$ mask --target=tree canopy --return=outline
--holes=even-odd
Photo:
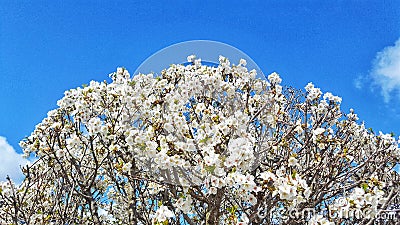
[[[11,179],[0,184],[0,224],[208,224],[371,224],[376,220],[390,225],[398,215],[399,175],[393,169],[400,160],[399,141],[390,134],[375,133],[360,123],[354,110],[345,113],[340,110],[341,98],[329,93],[323,93],[310,82],[303,91],[281,85],[281,77],[276,73],[270,74],[267,79],[256,79],[256,70],[248,71],[245,59],[234,65],[226,58],[220,56],[218,66],[206,66],[193,56],[188,56],[189,65],[172,65],[157,76],[150,74],[138,74],[132,77],[124,67],[111,74],[112,83],[91,81],[89,85],[66,91],[64,97],[57,102],[58,108],[49,112],[47,116],[20,145],[26,156],[35,156],[37,160],[22,169],[26,177],[21,185],[15,185]]]

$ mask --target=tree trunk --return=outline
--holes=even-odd
[[[225,189],[218,189],[217,192],[214,197],[210,199],[210,204],[207,211],[208,211],[206,215],[206,225],[218,225],[219,223],[219,219],[221,214],[220,211],[221,204],[224,194]]]

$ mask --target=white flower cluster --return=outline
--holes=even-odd
[[[280,199],[290,201],[292,205],[296,205],[304,202],[310,197],[311,191],[306,181],[300,177],[297,173],[287,174],[285,168],[280,168],[275,174],[269,171],[264,172],[260,174],[262,179],[267,182],[269,181],[273,181],[273,191],[272,196],[279,194]],[[297,164],[297,160],[292,156],[289,160],[289,165],[292,166]]]
[[[315,88],[314,85],[315,84],[310,83],[309,82],[305,88],[307,92],[307,99],[311,101],[314,100],[319,99],[319,97],[320,97],[322,93],[320,89],[319,88]]]
[[[7,181],[1,181],[0,184],[0,194],[7,196],[12,195],[12,190],[15,189],[15,184],[13,183],[9,184],[11,183]]]
[[[155,212],[153,223],[159,222],[163,222],[168,220],[168,219],[173,217],[174,215],[174,213],[170,210],[169,210],[167,206],[162,205],[156,210],[156,214]]]
[[[278,74],[274,72],[275,73],[273,73],[268,76],[268,80],[269,80],[271,84],[277,84],[279,85],[282,81],[282,80]]]
[[[366,183],[362,189],[358,187],[353,189],[352,193],[346,197],[341,197],[335,200],[334,204],[330,205],[330,210],[337,213],[338,218],[348,218],[352,216],[359,218],[365,217],[368,218],[374,218],[379,212],[378,205],[385,204],[387,200],[385,197],[385,192],[380,189],[376,186],[370,189]]]
[[[254,159],[253,149],[254,147],[254,141],[250,140],[247,138],[238,138],[236,139],[230,140],[228,146],[228,156],[225,160],[224,165],[226,168],[230,168],[234,167],[240,170],[241,171],[246,171],[250,170],[252,165],[253,165]]]
[[[332,225],[336,224],[334,222],[330,222],[329,220],[324,217],[322,216],[324,215],[316,214],[318,215],[313,215],[310,219],[307,224],[310,225]]]

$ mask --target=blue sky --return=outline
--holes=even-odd
[[[43,119],[48,111],[56,107],[56,101],[62,97],[65,90],[77,87],[92,80],[102,81],[119,66],[124,66],[132,72],[148,57],[162,48],[184,41],[201,39],[218,41],[234,46],[249,55],[267,75],[275,70],[282,76],[284,84],[302,89],[310,80],[324,92],[328,91],[343,97],[343,111],[348,112],[349,108],[354,108],[366,125],[377,131],[400,133],[400,41],[396,42],[400,37],[400,1],[370,0],[326,1],[271,1],[142,1],[58,1],[30,1],[0,0],[0,7],[0,151],[3,167],[0,171],[0,177],[12,162],[22,162],[14,151],[21,153],[18,142],[33,131],[35,125]]]

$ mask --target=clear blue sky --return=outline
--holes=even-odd
[[[65,90],[77,87],[92,80],[102,81],[119,66],[124,66],[132,72],[148,57],[155,52],[172,44],[195,39],[215,40],[237,47],[251,57],[266,74],[275,71],[281,74],[284,84],[302,88],[310,81],[322,89],[343,97],[343,109],[346,113],[350,108],[354,108],[366,125],[377,131],[400,133],[400,75],[395,63],[391,78],[378,86],[372,75],[376,69],[373,65],[376,54],[388,46],[394,46],[400,35],[400,1],[367,1],[291,1],[188,1],[100,1],[32,1],[0,0],[0,133],[17,152],[21,151],[17,143],[33,131],[35,125],[43,119],[48,111],[56,107],[56,101],[62,97]],[[382,87],[391,87],[390,99],[385,99],[381,92]],[[400,59],[398,49],[393,48],[394,60]],[[392,88],[391,82],[397,82]]]

